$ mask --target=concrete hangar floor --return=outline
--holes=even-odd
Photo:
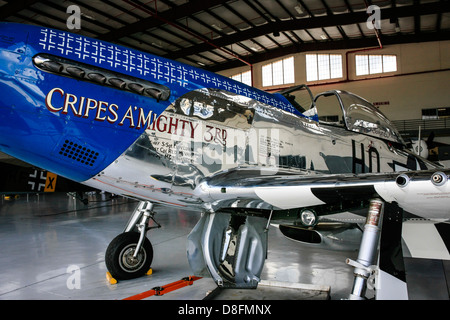
[[[152,244],[154,251],[152,274],[136,279],[111,284],[106,277],[106,267],[104,261],[104,255],[109,242],[122,231],[138,202],[121,197],[110,199],[110,195],[98,194],[88,196],[89,201],[87,205],[63,193],[56,194],[22,195],[17,199],[8,201],[2,198],[0,213],[1,254],[0,259],[0,300],[40,299],[47,300],[72,299],[95,300],[99,299],[112,300],[122,299],[174,282],[191,275],[191,271],[186,256],[186,238],[199,219],[201,213],[156,206],[156,219],[163,227],[151,230],[147,234]],[[276,227],[271,226],[269,230],[269,250],[262,276],[263,280],[308,284],[320,287],[329,286],[331,299],[347,298],[353,282],[352,268],[345,264],[346,257],[356,259],[356,252],[336,252],[308,249],[284,237]],[[211,278],[202,278],[187,287],[159,296],[152,296],[145,299],[160,299],[200,300],[217,287]]]
[[[192,274],[186,256],[186,238],[199,219],[201,213],[164,207],[156,207],[156,219],[163,227],[149,231],[148,236],[153,246],[154,254],[151,274],[138,279],[123,281],[113,284],[107,279],[104,255],[109,242],[123,230],[137,203],[129,199],[96,193],[88,195],[89,203],[85,204],[65,193],[23,195],[13,200],[2,199],[0,210],[0,231],[1,243],[0,266],[0,300],[121,300],[180,280]],[[300,284],[302,295],[297,297],[298,292],[285,289],[265,292],[250,290],[234,293],[230,296],[223,296],[223,299],[243,300],[254,299],[324,299],[339,300],[348,298],[353,282],[353,268],[345,264],[346,258],[357,259],[357,251],[331,251],[306,247],[284,237],[276,226],[271,225],[269,231],[269,252],[261,277],[264,282]],[[217,287],[211,278],[201,278],[187,286],[160,296],[147,296],[145,300],[202,300]]]

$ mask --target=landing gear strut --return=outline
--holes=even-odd
[[[154,228],[158,228],[161,226],[154,220],[153,203],[146,201],[139,203],[127,225],[123,233],[112,240],[107,249],[105,255],[105,264],[112,277],[118,280],[124,280],[136,278],[145,275],[149,269],[153,259],[153,249],[151,243],[146,237],[147,231]],[[149,227],[148,223],[150,219],[154,221],[156,226]]]
[[[355,277],[351,294],[349,296],[349,300],[360,300],[364,299],[368,282],[373,278],[373,274],[376,270],[375,266],[376,262],[375,260],[380,237],[384,208],[384,201],[377,199],[372,199],[370,202],[369,208],[358,255],[357,262],[347,258],[347,263],[355,268],[354,273]]]

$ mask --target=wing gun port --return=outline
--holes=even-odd
[[[447,182],[448,178],[446,174],[442,172],[435,172],[431,177],[431,181],[434,185],[438,186],[442,186],[443,185]]]

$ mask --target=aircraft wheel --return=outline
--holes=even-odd
[[[105,263],[109,272],[111,273],[112,277],[118,280],[127,280],[143,276],[149,269],[153,258],[153,249],[149,240],[145,238],[142,246],[136,258],[133,257],[137,245],[139,240],[139,233],[135,232],[128,232],[117,235],[117,237],[112,240],[107,249],[105,255]]]

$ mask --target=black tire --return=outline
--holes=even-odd
[[[126,232],[119,235],[112,240],[107,249],[105,255],[105,264],[112,277],[118,280],[125,280],[132,279],[143,276],[150,268],[153,258],[153,249],[149,240],[145,238],[141,249],[135,261],[131,260],[138,242],[140,234],[136,232]]]

